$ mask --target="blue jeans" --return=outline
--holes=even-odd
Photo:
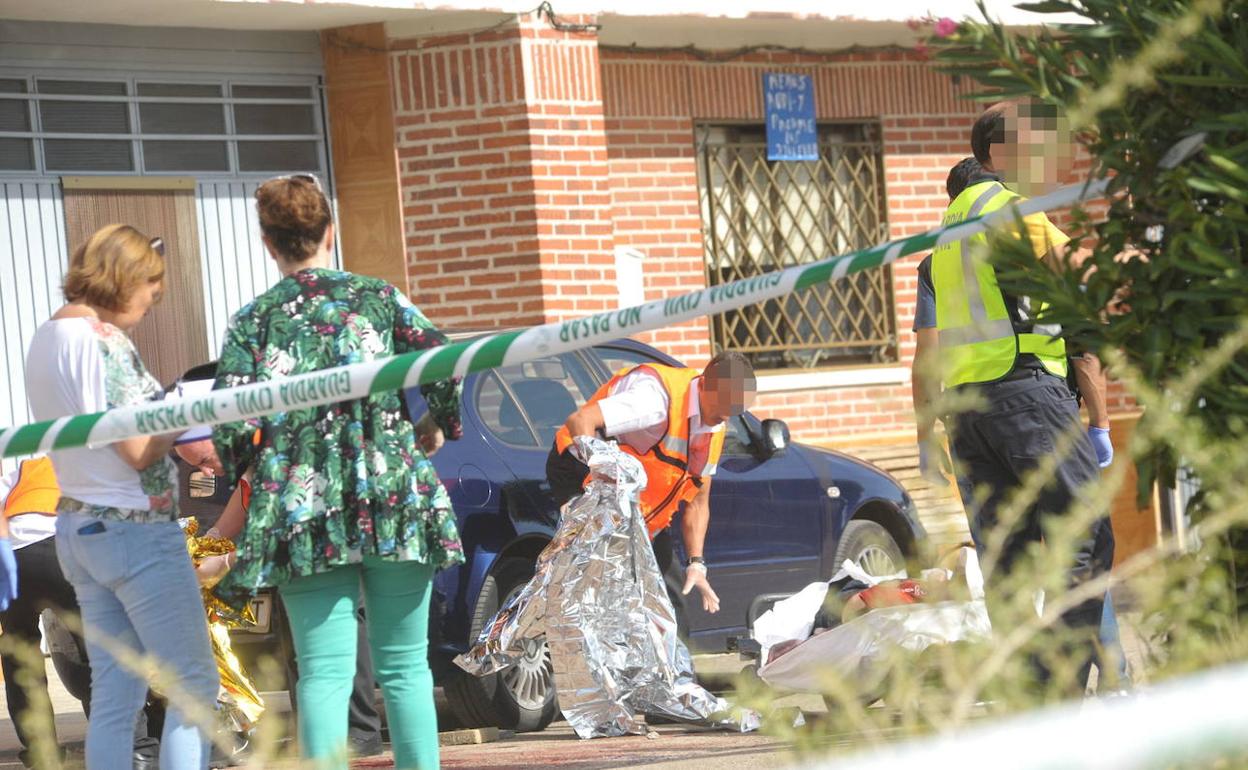
[[[174,679],[182,697],[209,711],[214,708],[220,682],[210,645],[200,589],[186,549],[185,536],[177,523],[137,523],[99,519],[81,514],[61,513],[57,519],[56,549],[63,572],[73,586],[81,609],[92,680],[90,717],[86,741],[86,766],[94,770],[128,770],[132,767],[133,727],[148,690],[147,680],[123,666],[110,648],[120,646],[135,654],[149,656]],[[163,729],[160,762],[161,770],[204,770],[209,758],[208,737],[180,710],[178,696],[171,697]]]

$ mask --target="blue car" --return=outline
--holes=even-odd
[[[463,389],[463,439],[445,444],[433,461],[455,507],[467,560],[461,567],[441,572],[435,580],[430,625],[430,664],[458,720],[465,726],[490,725],[521,731],[541,730],[559,714],[549,658],[544,643],[533,643],[520,664],[483,679],[464,674],[451,660],[470,646],[484,624],[533,575],[536,558],[553,535],[559,517],[545,479],[545,463],[557,430],[615,371],[644,363],[682,365],[652,347],[630,340],[621,341],[467,376]],[[855,560],[872,574],[891,574],[925,551],[926,537],[912,501],[895,479],[876,467],[840,453],[789,442],[786,425],[747,413],[731,421],[711,496],[711,521],[704,553],[722,609],[714,615],[704,612],[699,602],[688,602],[689,645],[694,652],[725,652],[732,638],[744,636],[765,598],[796,592],[812,581],[829,578],[846,558]],[[261,622],[256,630],[234,632],[235,647],[246,662],[263,651],[286,659],[290,650],[282,609],[271,595],[260,595],[256,603]],[[426,410],[417,388],[405,394],[413,421]],[[192,498],[203,481],[192,479],[187,487]],[[683,556],[678,526],[673,527],[679,556]]]

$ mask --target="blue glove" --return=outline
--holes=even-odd
[[[943,487],[948,485],[948,476],[952,474],[952,464],[943,446],[933,444],[923,440],[918,446],[919,450],[919,465],[921,476],[933,485]]]
[[[1091,442],[1101,468],[1105,468],[1111,465],[1114,455],[1114,450],[1110,438],[1110,429],[1091,426],[1088,430],[1088,436]]]
[[[18,571],[14,553],[9,538],[0,538],[0,611],[7,610],[11,602],[15,601],[18,595]]]

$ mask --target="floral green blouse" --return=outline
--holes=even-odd
[[[247,523],[239,538],[236,564],[215,590],[221,598],[236,605],[254,591],[358,561],[368,555],[426,563],[440,569],[464,561],[450,499],[420,447],[398,390],[361,399],[215,426],[213,441],[233,483],[247,467],[253,468]],[[447,340],[399,290],[382,280],[316,267],[289,275],[240,311],[232,318],[218,365],[215,388],[225,388],[381,358],[442,345]],[[449,440],[461,437],[459,410],[461,386],[457,379],[421,386],[432,415]]]

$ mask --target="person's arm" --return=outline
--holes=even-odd
[[[704,477],[702,486],[696,496],[686,504],[682,517],[682,534],[687,554],[691,560],[702,557],[710,518],[709,500],[712,481],[711,477]],[[702,597],[703,609],[709,613],[717,612],[720,605],[719,599],[709,583],[707,569],[704,563],[691,563],[685,570],[686,578],[682,593],[686,595],[696,586]]]
[[[920,444],[929,440],[937,419],[932,407],[941,391],[941,384],[937,371],[939,351],[939,336],[936,328],[921,328],[915,330],[916,338],[916,348],[912,366],[912,395],[917,427],[917,437]]]
[[[0,611],[6,610],[11,602],[16,600],[18,593],[18,570],[15,556],[10,538],[10,531],[7,517],[3,511],[5,501],[16,479],[16,472],[10,479],[0,478]]]
[[[1110,428],[1107,399],[1107,377],[1098,357],[1094,353],[1087,352],[1071,358],[1080,392],[1088,411],[1090,424],[1094,427],[1106,429]]]
[[[240,481],[226,504],[225,508],[210,532],[220,537],[232,540],[241,532],[246,523],[247,511],[243,503],[243,481]],[[245,475],[251,474],[249,469]]]
[[[421,392],[430,410],[415,424],[418,438],[425,454],[430,456],[441,447],[444,440],[457,440],[462,437],[461,407],[462,379],[455,377],[421,385]],[[391,284],[382,291],[390,297],[394,305],[394,353],[399,354],[415,352],[445,345],[449,341],[402,292]]]
[[[127,439],[114,443],[112,447],[125,463],[137,471],[141,471],[162,460],[172,449],[180,433],[152,436],[143,436]]]
[[[256,382],[255,358],[250,340],[252,320],[236,316],[229,324],[218,363],[214,389],[232,388]],[[226,472],[228,482],[237,485],[242,469],[252,466],[257,456],[256,436],[263,423],[259,417],[244,420],[213,425],[212,439],[219,458]]]
[[[601,409],[598,403],[594,402],[585,404],[570,416],[565,423],[573,439],[579,436],[595,437],[601,429],[605,428],[605,420]]]
[[[597,436],[599,431],[608,436],[614,436],[667,423],[670,399],[657,377],[640,370],[626,375],[613,387],[610,395],[596,402],[587,403],[571,415],[565,423],[572,437],[583,436],[592,437]]]

